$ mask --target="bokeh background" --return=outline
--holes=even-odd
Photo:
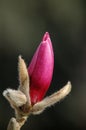
[[[9,87],[16,89],[18,86],[18,74],[17,69],[18,55],[22,55],[26,62],[28,66],[32,57],[44,34],[47,30],[50,34],[53,45],[55,56],[55,64],[53,77],[50,89],[49,90],[46,95],[49,95],[58,90],[66,84],[69,79],[72,84],[72,90],[70,94],[63,100],[52,107],[47,109],[41,114],[37,116],[30,116],[26,123],[22,128],[22,130],[47,130],[45,129],[52,130],[61,130],[63,129],[82,130],[86,129],[86,35],[85,37],[86,31],[86,0],[14,0],[0,0],[0,130],[6,130],[8,122],[13,115],[14,117],[14,113],[9,104],[2,95],[3,90]]]

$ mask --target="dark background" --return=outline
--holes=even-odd
[[[82,130],[86,129],[86,36],[85,38],[86,30],[86,0],[23,0],[0,0],[0,130],[6,130],[8,122],[13,115],[14,117],[14,113],[9,104],[2,95],[3,90],[9,87],[17,89],[18,85],[18,76],[17,67],[18,55],[21,54],[25,60],[28,65],[37,47],[41,41],[42,37],[47,30],[50,34],[53,45],[55,56],[55,63],[53,79],[49,90],[46,95],[49,95],[58,90],[66,84],[69,79],[72,84],[72,91],[64,100],[50,108],[48,108],[41,114],[37,116],[31,116],[26,123],[22,128],[22,130],[62,130],[66,129],[67,130],[71,129],[72,130]]]

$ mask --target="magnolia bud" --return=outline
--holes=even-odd
[[[28,68],[28,70],[30,78],[30,91],[31,103],[34,104],[39,101],[42,100],[50,85],[52,78],[53,72],[54,62],[54,58],[53,49],[49,34],[47,33],[49,32],[46,32],[42,40],[42,41],[38,47],[36,51]]]

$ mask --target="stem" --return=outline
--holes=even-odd
[[[8,125],[7,130],[20,130],[20,126],[18,122],[17,122],[15,118],[11,118]]]
[[[24,124],[27,118],[27,117],[23,118],[20,118],[17,122],[17,119],[15,118],[11,118],[8,125],[7,130],[20,130],[21,128]]]

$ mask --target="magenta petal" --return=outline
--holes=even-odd
[[[31,100],[32,104],[33,104],[41,100],[42,100],[42,99],[47,91],[50,85],[52,78],[53,73],[54,61],[54,57],[52,45],[48,32],[46,32],[41,43],[40,44],[37,49],[30,64],[28,68],[28,70],[30,77],[30,92]]]

